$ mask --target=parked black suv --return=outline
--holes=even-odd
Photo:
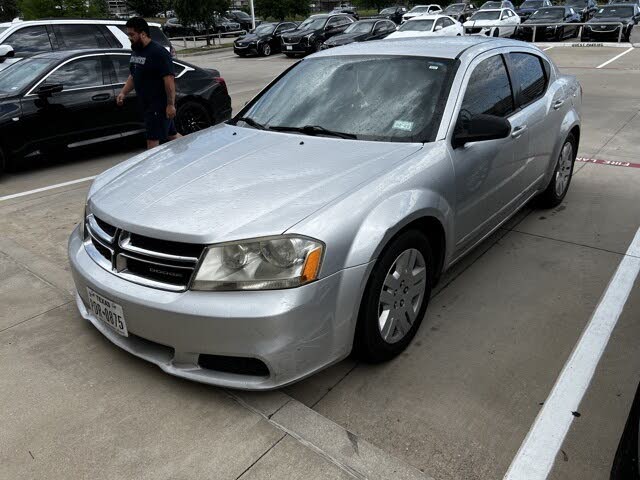
[[[251,54],[257,54],[263,56],[267,56],[281,51],[281,37],[283,33],[290,31],[296,28],[297,24],[293,22],[283,22],[279,23],[262,23],[251,32],[236,39],[234,43],[234,53],[241,57]]]
[[[598,9],[597,5],[595,0],[567,0],[564,2],[564,6],[572,7],[575,11],[581,15],[582,22],[586,22],[595,14]]]
[[[246,30],[248,32],[254,28],[252,22],[251,16],[245,12],[240,10],[230,10],[225,13],[224,17],[236,23],[240,24],[242,30]],[[256,22],[255,23],[256,27],[262,22],[256,18]]]
[[[310,16],[295,29],[283,35],[282,36],[282,51],[289,57],[299,54],[309,54],[320,50],[323,43],[329,38],[333,36],[344,32],[345,29],[355,21],[350,15],[342,14],[320,14]]]
[[[632,29],[637,25],[640,20],[640,10],[637,4],[612,4],[599,7],[592,19],[587,22],[582,31],[581,41],[597,41],[608,40],[617,41],[620,36],[620,26],[616,25],[603,25],[600,23],[610,23],[617,22],[622,23],[622,41],[629,41]]]

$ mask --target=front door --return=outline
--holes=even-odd
[[[515,101],[513,88],[509,77],[503,55],[495,54],[476,61],[467,72],[463,98],[460,107],[458,118],[463,118],[481,114],[493,115],[507,118],[512,126],[512,134],[506,138],[502,139],[468,143],[464,147],[454,148],[449,144],[450,152],[456,174],[456,247],[459,252],[494,228],[520,204],[519,200],[522,196],[524,167],[516,152],[528,147],[528,136],[526,129],[522,130],[519,117],[515,113]]]

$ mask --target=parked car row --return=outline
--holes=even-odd
[[[249,23],[241,23],[219,15],[214,17],[213,27],[209,28],[201,23],[184,24],[177,18],[169,18],[162,27],[163,32],[169,37],[173,38],[178,37],[204,35],[208,33],[213,34],[223,34],[231,32],[238,33],[245,31],[251,30],[251,20],[249,17]]]

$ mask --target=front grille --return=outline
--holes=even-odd
[[[188,288],[199,260],[204,250],[202,245],[162,240],[124,231],[90,214],[85,221],[85,248],[94,261],[107,270],[130,281],[156,288],[182,292]]]
[[[468,27],[465,29],[465,33],[470,34],[476,34],[481,32],[482,28],[478,27]]]
[[[612,32],[617,31],[619,27],[614,25],[599,25],[595,26],[591,26],[591,30],[595,32]]]
[[[282,37],[283,43],[286,45],[295,45],[300,43],[301,39],[302,38],[292,38]]]

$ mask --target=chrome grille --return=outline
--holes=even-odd
[[[482,29],[481,27],[468,27],[465,29],[465,33],[469,34],[473,34],[480,33]]]
[[[119,229],[90,214],[85,220],[85,248],[91,258],[103,268],[127,280],[150,287],[174,291],[183,291],[188,288],[204,249],[203,245],[161,240],[140,235]]]
[[[296,45],[300,43],[302,39],[300,36],[300,38],[292,37],[283,37],[285,36],[281,37],[284,44],[287,45]]]

